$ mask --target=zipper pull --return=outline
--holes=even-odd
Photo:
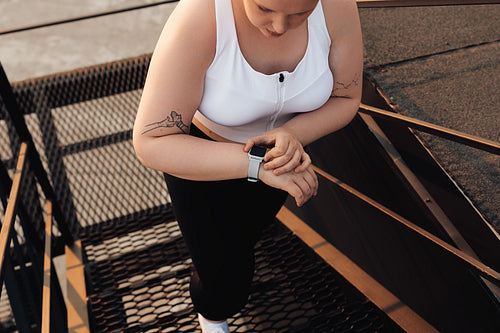
[[[284,80],[284,74],[282,73],[280,73],[279,77],[279,81],[281,84]]]

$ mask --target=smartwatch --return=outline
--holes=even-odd
[[[254,145],[250,150],[248,154],[249,158],[248,178],[248,181],[252,182],[256,182],[260,179],[258,177],[259,169],[260,165],[263,160],[265,155],[267,151],[267,148],[260,146]]]

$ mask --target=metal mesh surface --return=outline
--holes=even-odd
[[[77,234],[79,228],[133,213],[163,208],[169,201],[168,194],[161,174],[143,167],[138,161],[134,153],[131,140],[131,132],[150,56],[144,56],[118,62],[21,82],[13,84],[14,93],[43,164],[48,173],[66,220]],[[14,167],[14,154],[20,143],[19,137],[13,129],[8,116],[2,108],[0,126],[7,130],[0,135],[1,157],[9,169]]]
[[[16,331],[15,320],[13,316],[9,298],[8,297],[7,291],[4,284],[0,298],[0,332],[12,332]]]
[[[82,233],[82,242],[88,261],[87,271],[90,283],[89,289],[90,305],[95,332],[200,332],[189,296],[189,279],[191,272],[191,261],[174,217],[167,212],[162,215],[145,217],[135,223],[110,224],[107,228]],[[282,225],[277,223],[268,229],[256,249],[256,273],[249,303],[239,314],[228,320],[231,332],[357,332],[398,331],[391,320],[351,286],[334,270]],[[137,229],[135,225],[141,225],[143,229]]]

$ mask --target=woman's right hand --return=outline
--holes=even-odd
[[[295,199],[297,206],[301,206],[309,200],[313,196],[317,195],[318,184],[318,180],[316,175],[310,165],[305,171],[297,173],[293,170],[279,175],[275,175],[272,170],[266,170],[261,166],[259,172],[259,179],[268,185],[288,192]]]
[[[311,164],[311,160],[308,154],[305,152],[303,147],[299,140],[288,130],[283,127],[278,127],[262,134],[251,138],[247,140],[244,149],[245,153],[249,151],[253,145],[259,145],[269,147],[271,147],[266,154],[264,168],[273,170],[274,174],[277,175],[293,170],[299,173],[304,171]]]

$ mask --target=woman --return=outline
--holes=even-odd
[[[323,136],[344,127],[355,115],[360,102],[362,71],[362,47],[361,32],[355,0],[181,0],[167,22],[153,55],[134,127],[134,146],[138,157],[145,166],[164,172],[176,216],[193,260],[195,269],[191,281],[191,297],[204,332],[228,332],[225,319],[235,314],[246,304],[254,267],[253,248],[263,228],[271,222],[288,195],[292,195],[299,207],[317,193],[318,180],[311,168],[311,161],[303,147]]]

